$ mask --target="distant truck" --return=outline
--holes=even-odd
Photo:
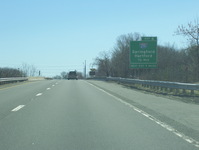
[[[75,71],[70,71],[68,74],[68,80],[73,79],[79,80],[78,79],[77,72]]]

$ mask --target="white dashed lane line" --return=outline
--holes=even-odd
[[[18,111],[24,107],[26,105],[20,105],[18,106],[12,110],[10,111],[14,112]]]
[[[26,106],[24,105],[20,105],[18,106],[10,111],[15,112],[16,112],[23,108],[24,107]],[[38,97],[42,95],[43,95],[43,93],[39,93],[35,95],[37,96],[35,97]],[[48,88],[45,90],[50,90],[52,88]],[[53,88],[55,85],[52,85]],[[57,82],[56,84],[58,84]],[[33,99],[32,98],[32,100],[33,100]]]
[[[40,96],[44,93],[39,93],[35,96]]]

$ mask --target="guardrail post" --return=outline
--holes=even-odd
[[[160,90],[163,91],[163,87],[160,87]]]
[[[179,89],[176,89],[176,94],[180,93],[179,92]]]
[[[173,92],[173,88],[170,88],[170,92]]]
[[[183,90],[183,94],[186,94],[186,90],[184,88]]]
[[[191,90],[191,95],[194,95],[194,90]]]

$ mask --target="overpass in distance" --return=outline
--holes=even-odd
[[[66,150],[66,149],[73,150],[112,150],[145,150],[194,150],[199,149],[199,104],[181,102],[169,97],[164,97],[131,89],[115,83],[110,83],[102,81],[87,80],[42,80],[40,81],[27,82],[4,85],[0,85],[0,148],[4,150]]]

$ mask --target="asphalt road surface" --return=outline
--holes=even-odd
[[[197,126],[193,127],[198,122],[198,118],[191,118],[196,120],[192,128],[187,124],[180,123],[179,118],[173,114],[173,120],[177,122],[175,126],[169,119],[163,109],[151,111],[155,107],[159,108],[160,104],[151,100],[151,105],[147,104],[149,101],[148,97],[154,100],[159,98],[161,103],[163,100],[159,97],[142,93],[137,90],[130,98],[127,91],[134,91],[131,89],[127,89],[119,85],[92,81],[74,80],[51,80],[45,81],[27,82],[19,84],[15,84],[4,86],[0,86],[0,149],[3,150],[194,150],[199,149],[198,134]],[[120,86],[121,90],[114,94],[113,90]],[[186,132],[186,127],[188,131],[196,131],[192,134],[187,134],[191,132]],[[164,100],[171,104],[174,101],[168,100]],[[192,104],[194,109],[199,107],[197,105]],[[138,99],[142,104],[138,105]],[[147,105],[144,107],[144,102]],[[183,104],[183,102],[177,102]]]

